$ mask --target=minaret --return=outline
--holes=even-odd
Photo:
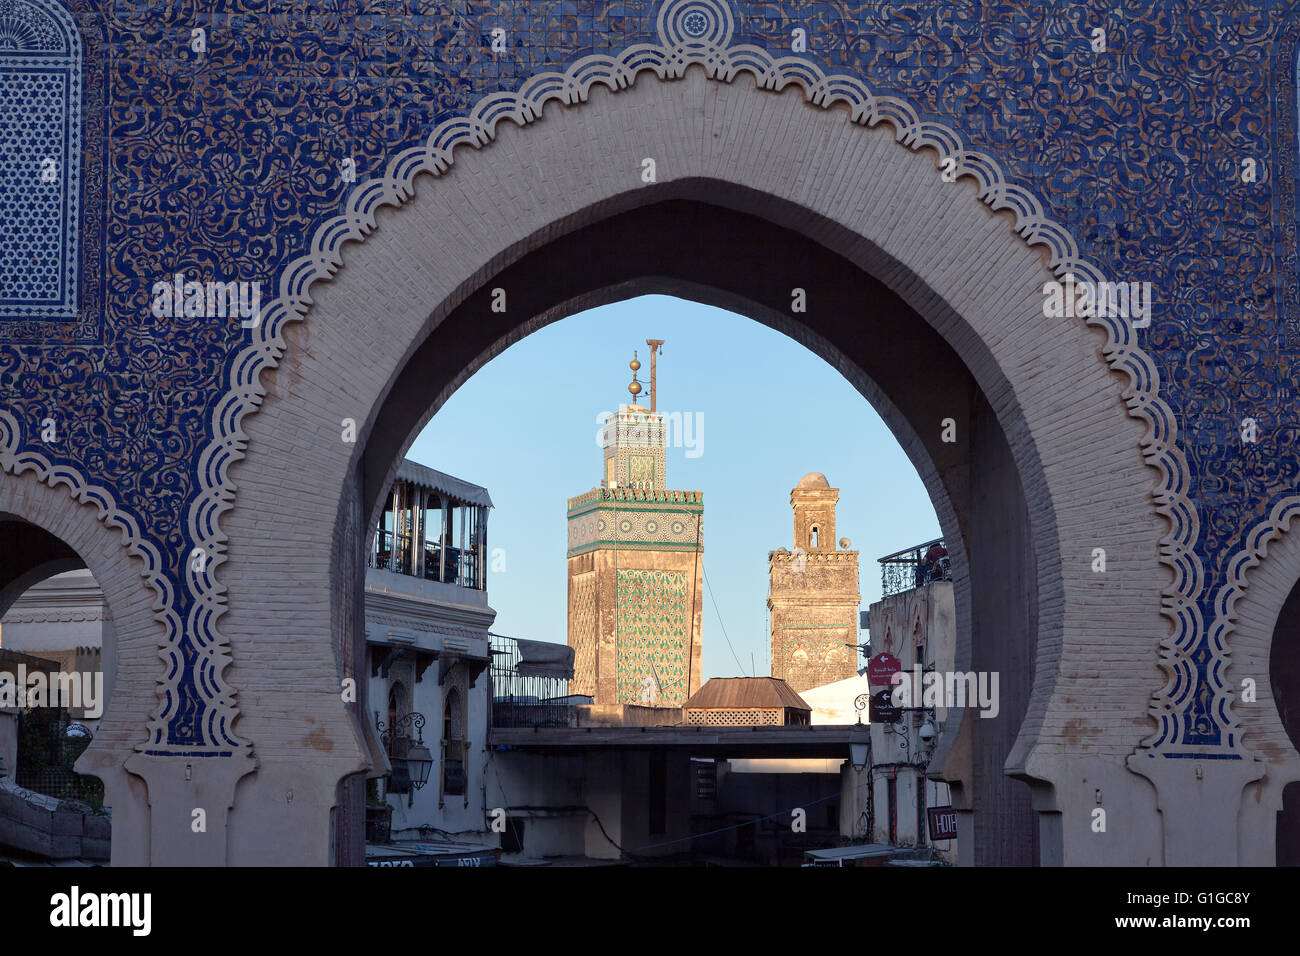
[[[814,472],[804,476],[790,494],[794,523],[794,552],[781,549],[769,553],[770,594],[767,602],[771,623],[771,675],[787,682],[797,692],[855,676],[859,601],[858,552],[849,550],[849,541],[843,538],[838,551],[835,536],[835,516],[839,490],[831,487],[824,475]]]
[[[676,708],[701,686],[702,622],[702,492],[668,490],[666,470],[667,433],[663,414],[637,403],[643,388],[636,376],[642,365],[634,352],[629,403],[607,418],[602,432],[603,476],[600,486],[568,501],[568,643],[575,648],[575,674],[569,692],[592,695],[598,705],[643,704]],[[663,341],[648,340],[652,346],[652,361]],[[654,375],[652,371],[651,400],[656,401]]]

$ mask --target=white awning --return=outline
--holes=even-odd
[[[396,477],[434,490],[448,497],[465,503],[489,507],[493,506],[487,489],[428,467],[406,459],[399,466]]]
[[[574,675],[574,649],[568,645],[545,642],[516,639],[520,654],[520,660],[517,666],[517,672],[522,676],[536,676],[572,679]]]

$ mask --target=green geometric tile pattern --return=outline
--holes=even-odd
[[[629,465],[629,476],[633,488],[642,488],[649,489],[655,487],[655,459],[650,456],[637,455],[630,458]]]
[[[679,706],[689,695],[688,677],[689,649],[688,641],[689,619],[687,576],[685,572],[619,568],[617,572],[617,701],[621,703],[647,703],[647,693],[661,706]]]

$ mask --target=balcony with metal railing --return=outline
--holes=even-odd
[[[375,568],[400,574],[418,576],[425,580],[470,587],[477,587],[475,572],[477,553],[429,542],[424,543],[424,560],[420,568],[411,536],[378,528],[374,546],[370,553],[369,567]]]
[[[879,559],[882,576],[882,597],[887,597],[930,584],[935,581],[951,580],[951,568],[948,554],[943,538],[937,538],[911,547]]]
[[[368,553],[368,567],[463,588],[486,590],[487,514],[492,505],[487,490],[409,461],[404,461],[387,498]]]
[[[571,647],[532,641],[525,641],[494,634],[491,638],[491,726],[501,728],[538,727],[570,727],[576,725],[577,705],[592,702],[589,696],[569,694],[569,683],[573,676]]]

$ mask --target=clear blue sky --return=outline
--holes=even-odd
[[[881,595],[877,558],[940,535],[937,517],[918,475],[883,422],[864,398],[822,359],[780,333],[734,313],[667,296],[642,296],[572,316],[530,335],[490,362],[457,391],[416,440],[407,457],[488,488],[495,506],[488,521],[489,550],[504,548],[505,572],[489,572],[489,602],[497,612],[494,633],[564,643],[566,639],[566,499],[600,485],[602,456],[596,441],[598,416],[628,402],[632,350],[639,350],[642,382],[649,381],[648,337],[666,340],[658,369],[659,411],[703,417],[695,458],[683,447],[669,447],[668,487],[704,491],[704,562],[708,582],[703,601],[703,661],[705,677],[768,674],[767,552],[793,544],[789,492],[806,472],[821,471],[840,492],[836,532],[860,552],[861,610]],[[737,657],[724,640],[719,614]]]

